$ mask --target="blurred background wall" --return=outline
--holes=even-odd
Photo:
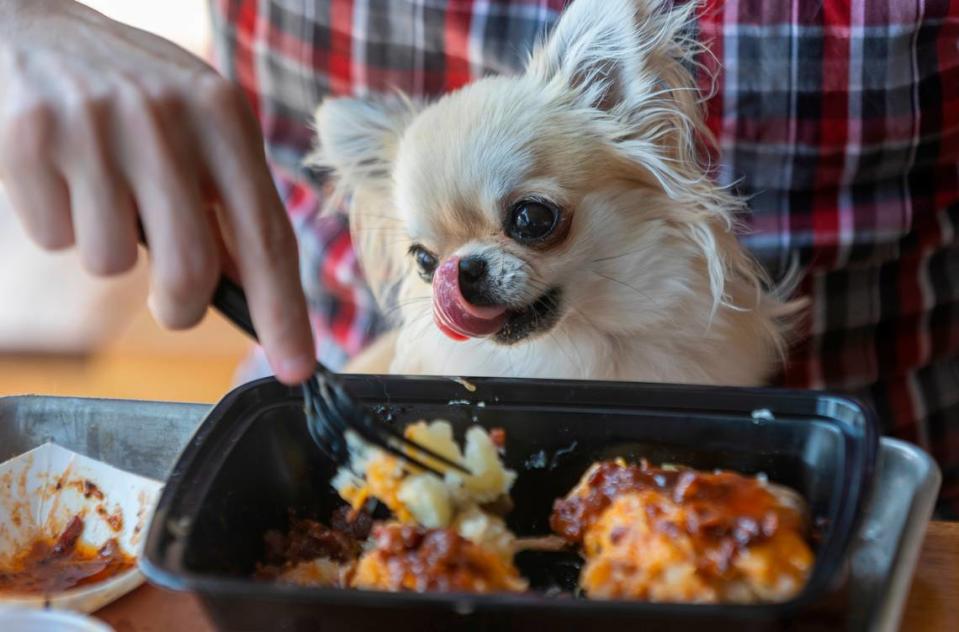
[[[30,393],[118,397],[188,401],[215,401],[230,387],[235,368],[249,347],[247,341],[216,314],[210,313],[201,326],[188,332],[165,332],[154,323],[145,308],[148,268],[143,254],[136,269],[123,277],[108,280],[91,278],[80,268],[75,252],[50,254],[30,244],[4,198],[0,181],[0,395]],[[116,19],[163,36],[206,58],[209,48],[209,19],[205,0],[88,0],[84,3]]]

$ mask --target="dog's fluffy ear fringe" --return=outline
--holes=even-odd
[[[390,185],[392,166],[400,139],[404,130],[417,113],[419,107],[403,94],[397,93],[391,98],[373,101],[350,98],[335,98],[325,100],[316,111],[315,122],[318,144],[305,163],[312,168],[335,173],[333,194],[326,200],[325,209],[338,208],[346,194],[357,189],[386,190]]]
[[[663,104],[665,100],[681,99],[684,113],[691,116],[687,103],[698,105],[698,90],[683,65],[696,66],[695,58],[706,49],[687,33],[698,5],[696,1],[675,5],[669,0],[576,0],[567,9],[551,34],[532,51],[526,73],[546,82],[554,89],[568,91],[571,87],[579,105],[605,111],[619,119],[633,120],[640,110],[651,104]]]
[[[398,146],[403,133],[421,106],[398,92],[391,98],[372,101],[349,98],[326,99],[315,112],[317,147],[306,159],[307,166],[330,173],[329,186],[321,211],[328,214],[346,210],[359,195],[384,201],[389,199],[392,185],[392,169]],[[387,320],[399,315],[396,304],[399,287],[407,276],[408,256],[392,247],[383,250],[382,237],[386,231],[395,231],[397,227],[391,215],[392,206],[386,201],[371,214],[350,210],[350,229],[354,248],[363,264],[366,281]]]

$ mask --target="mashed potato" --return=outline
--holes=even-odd
[[[418,525],[430,529],[450,528],[475,543],[493,547],[501,556],[512,555],[512,536],[501,519],[482,510],[482,506],[508,495],[516,474],[504,467],[497,448],[487,432],[476,425],[467,431],[463,451],[454,440],[451,425],[443,420],[430,423],[420,422],[408,426],[404,433],[406,437],[447,458],[465,465],[472,475],[449,472],[443,480],[430,473],[410,472],[399,459],[381,450],[368,446],[353,438],[350,443],[352,459],[350,468],[341,468],[333,482],[334,489],[355,509],[362,508],[372,497],[388,507],[400,523]]]
[[[443,479],[429,472],[412,471],[395,456],[350,437],[351,462],[349,468],[341,468],[332,484],[356,512],[373,499],[383,503],[396,519],[377,527],[370,545],[356,564],[350,585],[356,588],[395,591],[454,591],[482,593],[526,590],[527,584],[513,564],[516,540],[501,517],[483,508],[508,496],[516,474],[503,466],[497,446],[486,431],[476,425],[467,431],[463,450],[455,441],[450,423],[443,421],[420,422],[407,427],[404,433],[407,438],[467,468],[470,475],[450,471]]]

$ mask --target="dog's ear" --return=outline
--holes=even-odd
[[[385,189],[389,184],[393,162],[401,135],[416,113],[414,103],[401,97],[376,102],[350,98],[337,98],[325,100],[316,111],[315,120],[318,136],[318,146],[308,159],[309,166],[333,171],[337,179],[338,187],[346,191],[354,191],[360,189]]]
[[[417,106],[410,100],[398,96],[377,102],[346,98],[327,99],[317,110],[315,120],[318,136],[318,147],[308,160],[310,166],[332,172],[334,187],[325,205],[330,210],[342,209],[343,198],[349,196],[348,213],[352,243],[364,273],[365,279],[383,313],[387,315],[398,315],[396,304],[399,288],[408,274],[409,261],[403,241],[394,237],[401,232],[401,222],[395,215],[391,189],[392,169],[399,141],[406,127],[417,113]]]
[[[653,93],[685,84],[689,76],[675,76],[675,65],[692,53],[683,32],[695,7],[695,1],[673,8],[673,3],[662,0],[575,0],[563,14],[551,35],[532,52],[527,73],[553,85],[558,84],[572,90],[580,104],[627,116],[643,103]]]
[[[686,183],[675,165],[683,163],[687,170],[702,174],[699,152],[702,142],[712,139],[703,121],[697,85],[690,69],[702,47],[689,37],[687,29],[697,6],[696,2],[675,5],[667,0],[575,0],[561,17],[552,34],[533,52],[526,74],[544,84],[544,88],[579,107],[604,113],[598,122],[613,143],[626,158],[643,166],[671,196],[681,191]]]
[[[527,70],[528,74],[550,83],[558,83],[573,90],[581,104],[607,111],[628,114],[661,85],[673,83],[672,70],[667,62],[672,59],[677,61],[689,55],[688,43],[683,35],[684,26],[689,22],[695,2],[672,8],[672,3],[661,0],[575,0],[563,14],[551,35],[533,51]]]

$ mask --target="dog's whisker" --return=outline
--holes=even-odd
[[[403,245],[405,249],[409,243],[409,239],[404,237],[405,238],[389,241],[387,241],[382,244],[382,246],[387,247],[393,247],[399,245]]]
[[[596,326],[594,322],[581,310],[574,306],[570,306],[570,310],[584,320],[589,326],[598,331],[600,331],[600,328]]]
[[[627,288],[632,290],[638,294],[642,297],[647,300],[652,301],[650,297],[642,291],[630,284],[626,282],[604,274],[595,271],[591,271],[596,275]]]
[[[569,344],[569,345],[576,354],[579,359],[580,364],[577,366],[583,367],[584,363],[582,355],[579,348],[576,344],[574,339],[567,329],[564,333]]]
[[[425,301],[433,302],[431,297],[415,297],[417,298],[408,299],[397,303],[393,305],[388,309],[383,311],[382,315],[388,318],[400,310]]]
[[[397,314],[397,312],[403,313],[401,312],[415,304],[413,303],[408,303],[403,305],[395,305],[391,307],[383,312],[383,316],[387,318],[391,318]]]
[[[404,223],[402,219],[396,217],[385,215],[381,215],[358,211],[354,213],[356,217],[366,218],[370,218],[386,220],[395,222],[400,224]]]
[[[590,327],[597,332],[602,331],[583,311],[574,306],[570,306],[571,312],[578,316]],[[565,332],[571,347],[576,351],[581,363],[583,362],[582,355],[574,337],[568,329]]]
[[[524,360],[524,365],[529,366],[533,364],[531,360],[533,359],[534,353],[533,354],[534,349],[534,345],[526,345],[526,352]]]
[[[537,294],[539,296],[546,294],[552,289],[546,283],[533,278],[527,278],[526,284],[534,290]]]
[[[620,254],[603,257],[591,260],[591,263],[601,263],[611,261],[622,258],[630,256],[640,252],[641,249],[635,249]]]
[[[433,317],[432,310],[425,310],[417,315],[411,323],[423,328],[424,330],[430,327],[433,323]]]
[[[364,235],[369,234],[373,235],[378,234],[397,235],[401,235],[408,240],[409,238],[405,228],[401,227],[385,226],[360,226],[352,230],[353,234]]]
[[[520,270],[527,270],[527,276],[530,278],[540,276],[535,266],[530,262],[524,259],[520,259]]]
[[[554,342],[561,353],[565,355],[571,366],[579,366],[567,352],[563,348],[563,346],[557,336],[553,332],[549,332],[548,335]]]
[[[515,364],[513,360],[513,355],[515,347],[511,347],[507,349],[506,356],[507,361],[509,365],[509,369],[511,374],[516,375],[518,374],[516,370]]]

